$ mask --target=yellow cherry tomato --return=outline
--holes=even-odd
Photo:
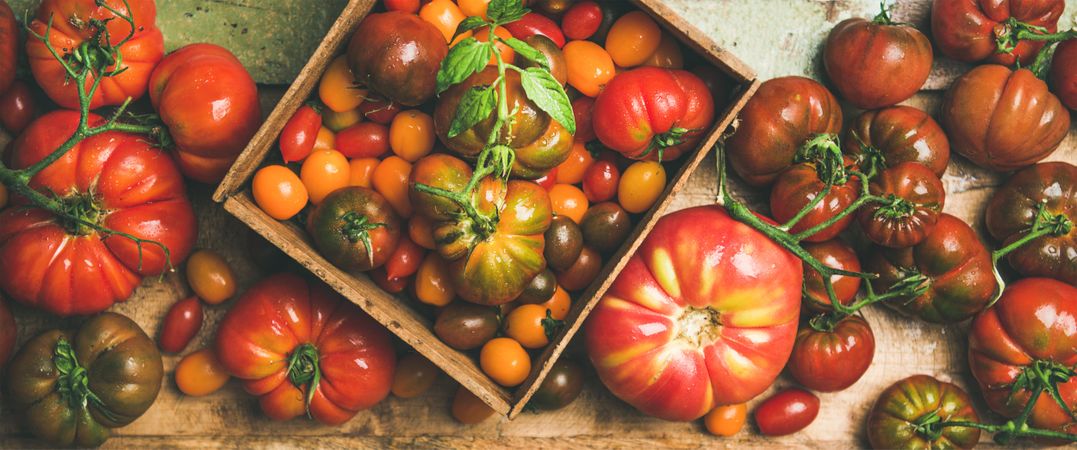
[[[413,242],[426,249],[431,250],[436,249],[436,244],[433,235],[433,225],[428,217],[421,215],[413,215],[410,219],[408,225],[408,230],[409,236]]]
[[[516,340],[523,346],[530,349],[542,348],[549,344],[549,339],[546,334],[544,323],[548,309],[542,305],[534,304],[526,304],[518,307],[510,312],[507,317],[505,331],[507,336]]]
[[[570,184],[558,184],[549,189],[549,194],[552,210],[554,214],[567,216],[579,225],[589,206],[585,193],[579,188]]]
[[[461,385],[455,393],[451,408],[452,416],[459,422],[466,425],[474,425],[482,422],[494,415],[495,411],[486,404],[479,398]]]
[[[357,109],[366,97],[366,90],[358,87],[345,55],[341,55],[333,61],[322,76],[319,86],[319,98],[331,111],[344,112]]]
[[[346,157],[341,153],[335,150],[318,150],[311,153],[303,163],[300,172],[300,177],[309,194],[311,203],[317,205],[327,196],[334,191],[349,185],[350,177],[350,164]]]
[[[705,416],[704,423],[706,428],[710,433],[718,436],[729,437],[736,435],[743,427],[746,421],[747,413],[747,409],[746,404],[736,404],[732,405],[719,406],[714,409]]]
[[[511,338],[501,337],[488,341],[482,348],[480,352],[480,365],[484,373],[500,385],[507,387],[512,387],[521,384],[527,377],[531,369],[530,357],[527,352],[519,342]]]
[[[223,368],[212,350],[207,348],[189,354],[182,358],[176,367],[175,380],[180,391],[186,395],[196,397],[206,396],[219,390],[229,381],[230,377],[227,371]]]
[[[452,38],[458,26],[466,17],[457,5],[450,0],[432,0],[421,8],[419,13],[419,17],[435,26],[441,32],[445,38],[447,43],[453,42]]]
[[[429,114],[416,110],[407,110],[399,113],[394,117],[390,126],[389,135],[390,146],[394,154],[410,162],[414,162],[430,153],[435,145],[436,137],[433,118]]]
[[[668,33],[663,33],[661,41],[656,51],[643,62],[642,65],[671,69],[683,69],[684,66],[683,55],[679,42],[673,36]]]
[[[314,145],[312,151],[323,150],[330,150],[335,149],[335,133],[331,130],[323,126],[319,130],[318,134],[316,136],[316,140]]]
[[[568,158],[557,167],[556,179],[557,183],[568,184],[576,184],[581,183],[588,168],[595,162],[590,152],[582,142],[575,142],[572,147]]]
[[[628,68],[642,64],[651,55],[657,50],[661,41],[661,29],[650,16],[639,10],[628,13],[617,19],[610,29],[605,42],[605,47],[616,66]]]
[[[618,189],[618,201],[625,210],[631,213],[641,213],[649,209],[659,198],[666,185],[666,174],[663,166],[655,161],[639,161],[629,166],[622,175]]]
[[[583,94],[590,97],[596,97],[610,80],[615,76],[616,70],[613,60],[606,50],[594,42],[578,40],[567,43],[562,50],[566,63],[568,74],[568,83]]]
[[[482,17],[483,19],[487,19],[487,11],[490,0],[458,0],[457,3],[461,11],[464,15],[469,17],[473,16]]]
[[[382,161],[375,169],[372,180],[372,184],[375,190],[383,195],[401,217],[408,218],[412,216],[412,208],[408,192],[408,180],[413,166],[405,160],[397,156],[390,156]]]
[[[568,315],[571,305],[571,299],[567,291],[558,284],[554,293],[549,300],[538,305],[550,310],[552,318],[559,320],[564,320]]]
[[[358,109],[354,109],[342,112],[338,112],[327,109],[323,115],[323,124],[327,128],[335,133],[359,123],[362,119],[362,115]]]
[[[433,385],[440,373],[440,369],[426,358],[416,353],[409,353],[401,358],[398,362],[391,387],[391,392],[398,398],[414,398],[424,393]]]
[[[277,220],[287,220],[294,216],[307,205],[309,198],[307,190],[298,176],[285,166],[277,165],[262,167],[255,175],[252,182],[252,190],[256,204],[267,214]]]
[[[415,289],[417,298],[423,303],[435,306],[446,306],[455,298],[455,291],[448,271],[447,264],[437,253],[431,252],[423,261],[415,275]]]
[[[196,296],[208,304],[214,305],[222,303],[232,297],[236,291],[236,282],[234,272],[226,260],[219,254],[211,250],[199,250],[191,255],[187,261],[186,270],[187,282]]]
[[[381,161],[376,158],[359,158],[351,160],[349,164],[350,168],[349,173],[349,186],[358,186],[368,188],[372,188],[372,179],[374,171]]]

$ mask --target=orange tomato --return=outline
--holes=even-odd
[[[482,348],[480,352],[480,365],[484,373],[500,385],[507,387],[517,386],[525,380],[531,369],[530,357],[527,352],[519,342],[511,338],[502,337],[489,340]]]
[[[650,16],[639,10],[630,12],[617,19],[608,32],[605,43],[605,48],[616,65],[620,67],[633,67],[641,64],[658,49],[661,39],[661,29]]]
[[[331,130],[323,126],[319,130],[312,151],[323,150],[332,150],[336,148],[335,137],[335,133]]]
[[[662,33],[662,38],[656,51],[643,62],[642,65],[672,69],[683,69],[684,65],[682,50],[679,43],[673,36],[668,33]]]
[[[567,159],[556,167],[556,179],[557,183],[568,184],[576,184],[581,183],[588,168],[595,162],[590,152],[582,142],[575,142]]]
[[[461,385],[455,393],[451,408],[452,416],[459,422],[466,425],[472,425],[480,423],[484,421],[493,415],[495,411],[487,405],[479,398]]]
[[[389,143],[393,153],[410,162],[414,162],[430,153],[433,149],[436,137],[433,118],[429,114],[416,110],[401,111],[393,118],[389,131]]]
[[[208,304],[214,305],[222,303],[232,297],[236,291],[236,284],[234,272],[226,260],[219,254],[211,250],[199,250],[191,255],[187,261],[186,270],[187,282],[196,296]]]
[[[412,167],[411,163],[397,156],[390,156],[382,161],[374,170],[372,181],[373,188],[385,197],[401,217],[408,218],[412,215],[412,208],[408,192],[408,181]]]
[[[500,54],[503,62],[510,63],[513,61],[515,54],[511,47],[501,42],[495,42],[495,47]],[[483,27],[474,30],[474,37],[481,42],[489,42],[489,27]],[[513,37],[511,33],[506,29],[499,26],[494,29],[495,35],[506,40]],[[492,55],[487,65],[497,65],[497,60],[496,56]]]
[[[338,112],[328,109],[323,113],[323,124],[330,130],[335,133],[359,123],[362,119],[362,115],[358,109],[354,109],[342,112]]]
[[[376,158],[360,158],[349,161],[349,186],[358,186],[368,188],[372,188],[372,178],[376,167],[380,164],[380,160]]]
[[[252,180],[252,190],[256,204],[267,214],[277,220],[287,220],[294,216],[306,206],[309,199],[307,190],[298,176],[285,166],[277,165],[271,165],[259,169]]]
[[[552,318],[559,320],[564,320],[567,316],[569,312],[571,304],[571,300],[567,291],[558,284],[554,293],[549,300],[538,305],[550,310]]]
[[[354,77],[345,55],[340,55],[333,61],[322,76],[319,86],[319,98],[331,111],[344,112],[357,109],[366,97],[366,90],[358,88]]]
[[[524,347],[531,349],[541,348],[549,344],[549,339],[546,334],[544,323],[548,309],[543,306],[535,304],[526,304],[518,307],[510,312],[507,317],[505,331],[507,336],[516,340]]]
[[[450,0],[432,0],[421,8],[419,12],[419,17],[435,26],[441,32],[445,38],[447,43],[454,43],[452,38],[458,26],[466,17],[459,7]],[[461,40],[466,37],[462,35],[458,38]]]
[[[618,190],[618,201],[625,210],[631,213],[641,213],[647,210],[657,201],[665,187],[666,181],[666,174],[663,166],[655,161],[639,161],[629,166],[623,174],[620,180]]]
[[[729,437],[736,435],[743,427],[746,421],[747,412],[747,408],[745,404],[736,404],[732,405],[719,406],[714,409],[705,416],[704,423],[707,430],[711,433],[718,436]]]
[[[425,392],[433,385],[440,373],[440,369],[426,358],[416,353],[409,353],[401,358],[398,363],[391,388],[391,393],[400,398],[414,398]]]
[[[616,74],[616,68],[610,54],[603,48],[594,42],[578,40],[567,43],[562,50],[566,62],[568,73],[568,84],[575,88],[583,94],[590,97],[596,97],[604,87]]]
[[[214,353],[211,349],[206,348],[189,354],[182,358],[175,369],[175,381],[180,391],[186,395],[196,397],[206,396],[220,389],[229,381],[230,377],[226,370],[222,367]]]
[[[457,3],[462,13],[466,16],[476,16],[484,18],[482,19],[487,19],[487,11],[490,0],[458,0]]]
[[[432,250],[436,250],[436,243],[433,236],[433,225],[428,217],[421,215],[415,215],[409,219],[409,226],[408,233],[412,241],[425,249]]]
[[[416,297],[423,303],[435,306],[446,306],[455,298],[455,291],[448,271],[447,264],[438,254],[431,252],[423,261],[416,274],[415,285]]]
[[[335,190],[348,186],[350,179],[350,164],[346,157],[341,153],[335,150],[318,150],[311,153],[303,163],[300,172],[300,177],[309,194],[311,203],[317,205],[327,196]]]
[[[581,223],[583,217],[589,206],[587,198],[584,192],[579,188],[573,185],[567,184],[558,184],[549,190],[549,194],[552,210],[554,214],[567,216],[573,220],[577,224]]]

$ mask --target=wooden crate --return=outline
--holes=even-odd
[[[513,418],[522,411],[599,298],[603,295],[671,201],[672,194],[682,189],[690,176],[759,85],[752,70],[743,63],[672,12],[659,0],[632,0],[633,4],[656,19],[658,23],[704,60],[718,68],[736,84],[732,98],[694,152],[685,155],[655,206],[641,217],[627,241],[606,263],[599,276],[583,293],[575,298],[564,327],[538,357],[527,380],[512,391],[498,385],[483,373],[472,357],[445,344],[433,333],[430,321],[404,301],[382,290],[365,275],[352,275],[335,267],[323,258],[312,245],[305,231],[291,223],[278,221],[265,214],[254,202],[249,189],[249,180],[274,148],[279,132],[294,113],[313,93],[322,74],[336,55],[344,51],[355,28],[374,7],[376,0],[351,0],[294,82],[231,169],[214,195],[214,200],[223,203],[226,210],[275,245],[362,309],[498,412]]]

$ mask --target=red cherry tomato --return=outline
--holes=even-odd
[[[384,266],[367,273],[369,277],[382,289],[392,294],[397,294],[403,292],[406,288],[411,280],[411,277],[399,278],[388,278],[385,267]]]
[[[0,126],[14,135],[20,134],[34,119],[38,109],[29,85],[21,80],[15,80],[9,89],[0,96]]]
[[[583,186],[583,190],[588,200],[594,203],[602,202],[613,199],[616,194],[620,178],[620,172],[615,164],[605,160],[601,160],[596,162],[587,169],[584,175]]]
[[[304,105],[291,117],[282,130],[279,141],[282,156],[285,163],[301,161],[311,153],[322,123],[322,116],[319,110],[309,105]]]
[[[361,122],[342,131],[336,135],[336,148],[348,158],[375,158],[384,155],[390,151],[389,136],[389,131],[387,126],[374,122]]]
[[[415,14],[419,11],[420,5],[420,0],[384,0],[383,2],[387,11],[399,11],[411,14]]]
[[[577,3],[567,10],[562,18],[561,27],[566,37],[573,40],[583,40],[592,37],[599,29],[602,24],[603,16],[603,12],[600,6],[594,1],[586,1]]]
[[[817,416],[819,411],[820,400],[813,394],[802,389],[790,388],[776,394],[764,401],[755,411],[753,415],[761,434],[768,436],[782,436],[797,432],[805,428],[813,422]]]
[[[543,176],[537,179],[533,180],[533,182],[539,185],[548,191],[555,185],[557,184],[557,167],[555,167],[552,169]]]
[[[161,330],[159,345],[161,350],[167,353],[180,353],[198,333],[202,326],[204,317],[202,304],[198,297],[192,297],[176,302],[170,309],[166,315]]]
[[[404,278],[412,275],[416,273],[425,254],[425,250],[417,244],[412,241],[407,235],[402,235],[396,248],[389,258],[385,266],[387,278],[392,279]]]
[[[395,117],[401,110],[400,105],[378,94],[372,92],[368,92],[367,97],[359,106],[358,111],[371,121],[386,125],[390,124]]]
[[[864,374],[870,366],[874,356],[875,348],[874,335],[867,321],[857,315],[848,316],[834,324],[819,323],[801,327],[786,369],[795,380],[807,388],[822,392],[834,392],[846,389],[856,383]]]
[[[564,47],[566,40],[562,31],[554,21],[543,15],[534,12],[530,12],[517,21],[504,25],[505,28],[516,38],[522,40],[534,35],[541,35],[547,37],[556,44],[558,48]]]
[[[577,128],[574,138],[575,142],[587,143],[596,139],[595,131],[592,124],[593,118],[592,111],[594,103],[594,98],[585,96],[581,96],[571,102],[576,122]]]

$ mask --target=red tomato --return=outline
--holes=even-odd
[[[713,124],[714,116],[713,98],[699,78],[689,72],[648,67],[643,67],[621,73],[613,79],[596,99],[593,108],[593,128],[599,140],[609,148],[635,159],[654,158],[661,154],[663,160],[671,160],[692,149]]]
[[[773,185],[770,198],[771,211],[776,221],[783,223],[791,219],[804,207],[812,203],[825,190],[826,183],[819,179],[816,163],[799,163],[794,165],[779,176]],[[791,228],[790,232],[797,233],[810,229],[831,219],[849,207],[859,196],[861,190],[859,179],[850,176],[845,183],[831,187],[829,192],[796,225]],[[805,239],[809,242],[823,242],[834,238],[852,222],[854,216],[851,214]],[[847,159],[846,164],[852,164]]]
[[[1071,39],[1059,44],[1053,57],[1049,77],[1053,91],[1064,104],[1071,110],[1077,110],[1077,39]]]
[[[386,273],[388,279],[396,279],[408,277],[416,273],[425,255],[425,250],[421,247],[413,242],[407,235],[402,235],[398,243],[396,248],[389,258],[385,265]]]
[[[566,37],[573,40],[583,40],[588,39],[596,33],[602,24],[603,14],[601,7],[595,1],[583,1],[575,4],[566,11],[561,21],[561,27]]]
[[[558,48],[564,47],[566,40],[562,31],[554,21],[545,16],[535,12],[530,12],[518,20],[503,26],[516,38],[522,40],[534,35],[541,35],[547,37],[556,44]]]
[[[18,48],[19,26],[15,19],[14,13],[6,1],[0,1],[0,94],[5,93],[12,85],[15,79],[16,67],[18,60]]]
[[[389,394],[397,359],[387,331],[355,306],[321,284],[311,283],[296,275],[284,273],[265,279],[254,286],[236,302],[218,326],[215,349],[221,364],[231,375],[242,380],[246,391],[259,397],[262,411],[273,420],[287,420],[306,414],[324,424],[339,425],[352,418],[358,411],[372,407]]]
[[[384,155],[390,151],[389,130],[387,126],[374,122],[361,122],[339,132],[336,136],[336,149],[349,158],[376,158]]]
[[[400,104],[387,99],[379,94],[369,92],[367,98],[359,105],[359,111],[369,120],[385,125],[389,125],[401,110]]]
[[[946,171],[950,157],[950,145],[947,137],[938,123],[922,110],[909,106],[899,105],[892,107],[870,111],[866,111],[857,117],[842,140],[844,153],[855,158],[860,158],[858,163],[862,170],[869,171],[865,154],[872,149],[878,151],[884,164],[880,169],[906,162],[918,162],[930,168],[940,179]]]
[[[615,395],[645,413],[667,420],[694,421],[719,405],[745,402],[766,390],[783,369],[795,340],[800,304],[802,277],[801,261],[762,234],[732,218],[719,206],[702,206],[679,211],[660,219],[588,318],[584,328],[587,351],[600,379]],[[754,296],[766,291],[767,302],[737,301]]]
[[[891,22],[884,14],[870,21],[862,18],[851,18],[838,23],[829,33],[824,49],[823,60],[829,78],[842,98],[861,109],[875,109],[896,104],[911,97],[920,90],[930,73],[933,60],[932,47],[926,36],[911,25]]]
[[[198,333],[202,326],[204,317],[202,304],[198,297],[191,297],[176,302],[170,309],[166,315],[162,325],[159,340],[159,346],[165,353],[180,353]]]
[[[1012,19],[1034,26],[1044,27],[1049,34],[1057,31],[1057,23],[1065,6],[1065,0],[990,1],[984,0],[934,0],[931,10],[931,25],[933,42],[945,56],[965,62],[977,62],[985,60],[990,63],[1012,66],[1019,59],[1023,67],[1030,64],[1039,50],[1043,47],[1044,43],[1024,40],[1018,42],[1011,53],[999,53],[996,40],[1000,33],[1005,33],[1007,20]]]
[[[420,0],[384,0],[383,2],[387,11],[400,11],[412,14],[416,14],[419,10],[420,6]]]
[[[545,175],[532,181],[539,185],[548,191],[557,184],[557,174],[558,168],[554,167]]]
[[[766,436],[781,436],[795,433],[805,428],[813,422],[818,414],[820,403],[818,397],[807,391],[795,388],[789,388],[774,395],[759,405],[753,414],[760,433]]]
[[[0,288],[15,300],[59,315],[90,314],[102,311],[116,302],[126,300],[145,276],[157,276],[169,268],[165,253],[157,245],[141,245],[141,266],[139,246],[131,240],[117,235],[103,236],[96,230],[66,223],[44,210],[28,208],[9,208],[0,214]],[[197,223],[181,176],[172,160],[150,146],[142,136],[117,132],[109,132],[90,137],[77,144],[64,156],[35,176],[29,184],[38,191],[60,193],[73,202],[79,201],[85,218],[111,229],[161,243],[170,250],[171,266],[179,266],[190,252],[197,235]],[[38,119],[15,141],[11,162],[14,170],[29,167],[51,153],[73,134],[81,117],[77,111],[57,110]],[[88,119],[91,126],[102,125],[105,119],[92,114]]]
[[[614,163],[599,160],[588,168],[584,175],[583,186],[583,190],[588,200],[593,203],[597,203],[613,199],[616,195],[620,177],[620,172]]]
[[[322,115],[318,110],[309,105],[304,105],[291,117],[282,130],[279,141],[282,156],[285,163],[295,162],[304,160],[313,150],[315,141],[322,124]]]
[[[397,294],[402,292],[407,288],[408,284],[412,281],[412,277],[398,278],[389,278],[384,267],[380,267],[368,273],[368,276],[382,289],[392,294]]]
[[[861,265],[855,250],[839,238],[819,243],[802,243],[803,248],[827,267],[856,272],[861,272]],[[808,309],[818,312],[832,311],[832,303],[827,292],[821,275],[805,263],[804,268],[804,304]],[[838,301],[845,306],[851,304],[859,289],[861,282],[861,278],[852,276],[836,275],[830,278]]]
[[[118,49],[122,54],[122,66],[108,67],[107,71],[124,70],[119,75],[103,78],[90,103],[90,109],[121,104],[128,98],[138,100],[145,94],[151,73],[164,56],[163,37],[156,24],[156,6],[154,0],[108,0],[100,7],[97,0],[45,0],[40,5],[29,29],[33,32],[44,36],[51,18],[52,26],[48,36],[52,47],[65,58],[71,58],[74,51],[84,43],[94,38],[101,31],[90,20],[105,24],[111,45],[118,44],[132,32],[132,26],[126,21],[118,18],[109,9],[129,14],[135,23],[133,37]],[[70,81],[65,69],[40,39],[27,39],[26,48],[33,77],[50,98],[63,108],[79,109],[77,89]],[[94,76],[88,76],[86,80],[87,89],[93,84]]]
[[[189,178],[205,183],[219,182],[254,135],[261,123],[261,112],[257,88],[253,79],[239,60],[228,50],[212,44],[192,44],[173,52],[156,67],[150,79],[150,97],[155,109],[168,128],[176,147],[176,153],[181,171]]]
[[[851,386],[861,378],[870,366],[875,353],[875,340],[874,335],[867,321],[860,317],[855,315],[845,317],[833,325],[820,323],[821,329],[816,329],[814,324],[800,327],[787,368],[790,374],[798,383],[812,390],[823,392],[834,392],[843,390]]]
[[[14,135],[20,134],[34,119],[38,109],[29,85],[21,80],[16,80],[7,91],[0,94],[0,126]]]
[[[0,373],[3,373],[4,367],[14,351],[17,337],[17,324],[5,300],[0,296]]]
[[[925,239],[932,231],[945,204],[945,188],[941,181],[927,166],[914,162],[905,162],[887,169],[870,181],[870,194],[887,198],[894,198],[898,203],[893,205],[876,203],[869,204],[858,211],[858,221],[866,236],[878,245],[894,248],[903,248],[915,245]]]
[[[574,142],[586,143],[596,139],[596,135],[592,124],[594,99],[586,96],[581,96],[572,101],[572,107],[574,114],[577,127],[574,137]]]

